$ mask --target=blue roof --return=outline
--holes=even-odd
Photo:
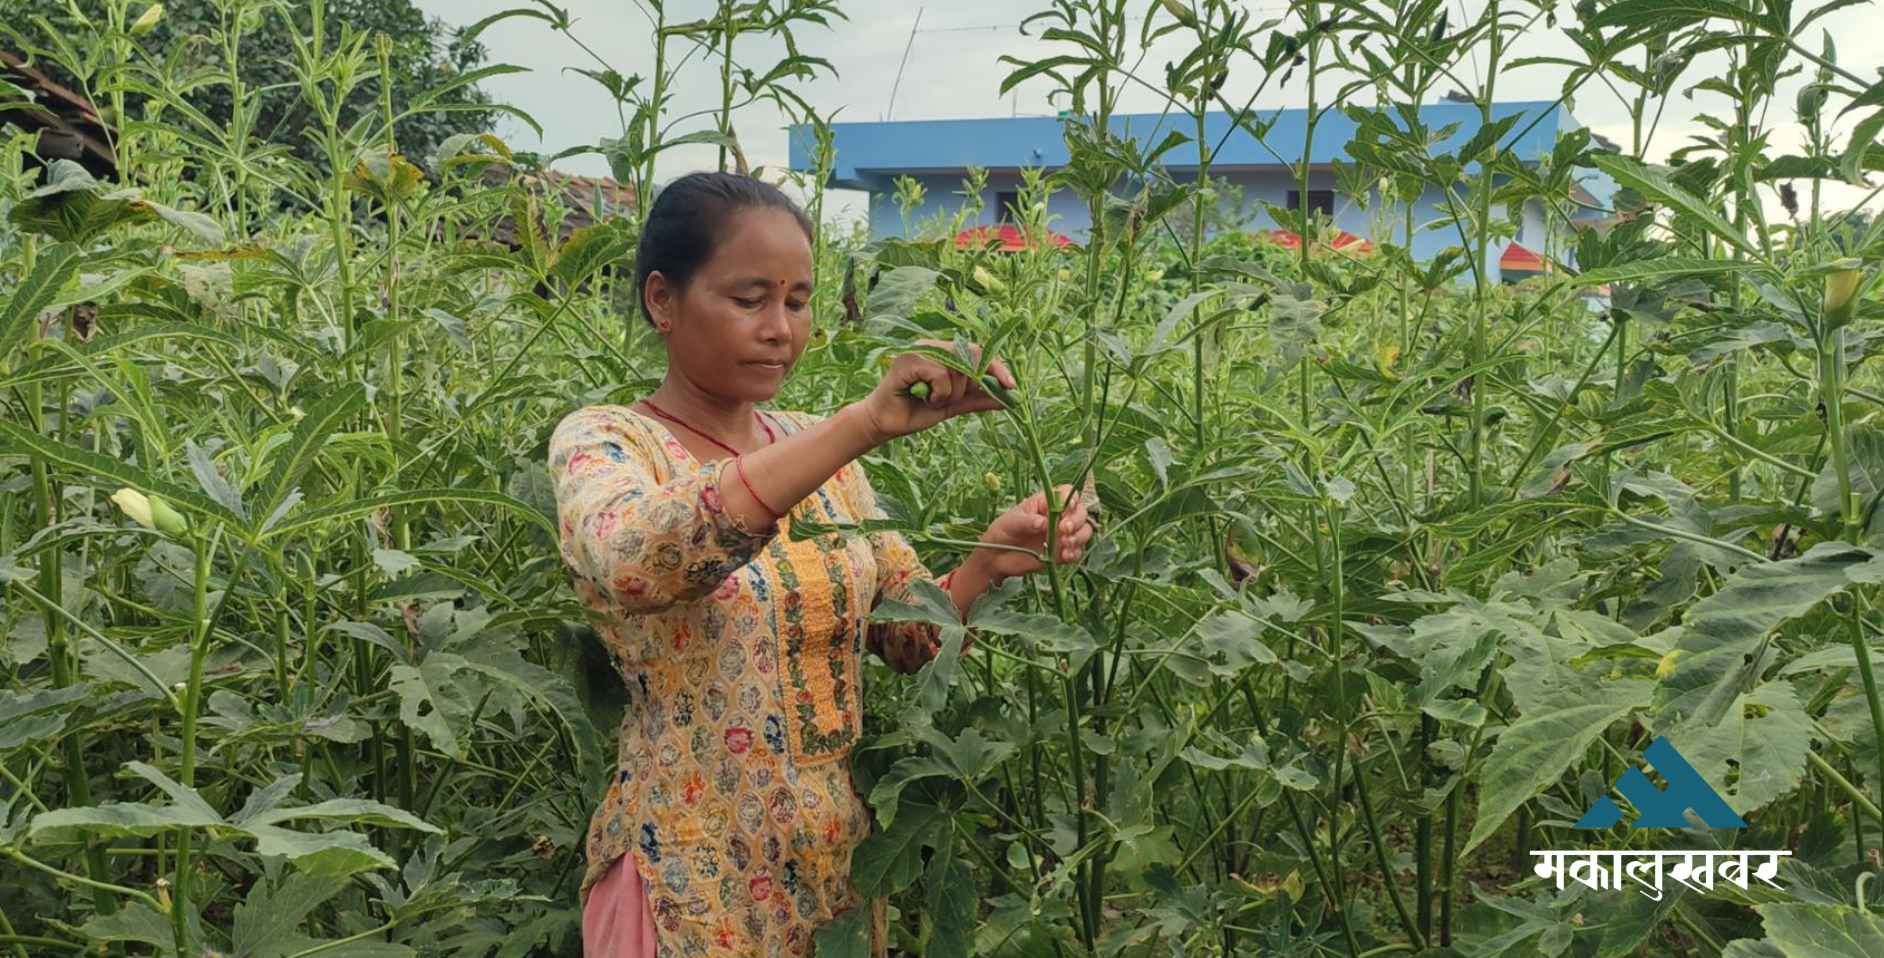
[[[1068,152],[1058,117],[995,118],[832,123],[837,160],[830,186],[887,191],[896,176],[924,172],[951,173],[978,167],[991,170],[1060,167],[1068,163]],[[1221,112],[1206,115],[1205,131],[1211,142],[1224,142],[1212,161],[1213,167],[1278,168],[1301,159],[1307,128],[1307,109],[1254,110],[1262,122],[1275,121],[1261,142],[1241,128],[1233,132],[1229,115]],[[1555,101],[1511,101],[1492,105],[1494,120],[1517,112],[1530,117],[1514,125],[1509,150],[1524,160],[1548,154],[1559,135],[1581,125]],[[1469,103],[1441,103],[1421,106],[1421,120],[1432,130],[1456,123],[1454,134],[1435,146],[1439,153],[1460,146],[1480,125],[1480,107]],[[1118,135],[1156,144],[1173,130],[1194,134],[1194,120],[1186,114],[1133,114],[1113,117],[1112,128]],[[1347,115],[1331,110],[1321,114],[1309,162],[1316,166],[1347,158],[1345,148],[1357,126]],[[794,171],[808,171],[814,139],[810,127],[800,124],[789,130],[789,164]],[[1188,144],[1164,155],[1166,169],[1195,169],[1196,148]]]

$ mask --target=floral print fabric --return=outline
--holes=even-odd
[[[934,626],[863,621],[880,596],[909,600],[912,580],[931,576],[902,536],[894,533],[791,539],[789,515],[770,527],[742,532],[723,509],[716,479],[721,462],[700,463],[658,422],[623,406],[589,406],[569,414],[552,434],[548,458],[558,504],[561,552],[583,605],[591,611],[628,690],[615,775],[589,829],[582,897],[622,856],[629,856],[647,888],[661,955],[806,955],[817,927],[852,907],[871,907],[874,955],[888,951],[884,901],[865,902],[848,878],[850,852],[870,832],[870,817],[844,760],[860,734],[862,651],[925,662],[938,643]],[[860,465],[851,462],[791,511],[806,520],[839,523],[883,516]],[[817,421],[804,413],[774,415],[788,434]]]

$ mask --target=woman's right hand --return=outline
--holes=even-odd
[[[1003,408],[1003,403],[970,377],[954,370],[921,353],[905,353],[896,357],[889,370],[871,393],[861,402],[876,432],[886,439],[922,431],[954,416]],[[986,372],[1005,388],[1014,389],[1017,384],[1010,370],[998,357],[989,362]],[[927,382],[929,391],[925,398],[919,399],[908,393],[909,386],[918,382]],[[952,351],[954,343],[924,338],[918,343]],[[982,347],[971,343],[970,347],[978,364]]]

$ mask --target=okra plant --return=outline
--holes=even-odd
[[[1051,0],[1017,23],[1051,52],[989,59],[1011,89],[1050,95],[1071,160],[1022,175],[1015,226],[1034,243],[1011,253],[952,241],[984,218],[982,170],[931,220],[921,182],[900,185],[901,237],[876,239],[822,214],[840,143],[807,83],[838,69],[802,39],[849,29],[838,2],[640,4],[648,34],[620,44],[542,0],[467,25],[560,36],[618,112],[618,135],[541,156],[487,132],[405,156],[400,133],[506,66],[471,71],[435,90],[394,90],[391,39],[343,26],[333,5],[217,0],[213,30],[159,46],[141,0],[101,0],[36,10],[3,34],[114,117],[119,181],[34,156],[35,138],[6,130],[0,149],[0,948],[16,954],[570,954],[579,948],[583,840],[625,701],[560,567],[544,454],[551,430],[573,407],[645,396],[660,376],[660,347],[629,308],[637,214],[681,155],[747,172],[757,104],[813,131],[815,169],[795,175],[817,224],[817,330],[777,405],[826,412],[872,388],[876,364],[914,343],[970,376],[1000,355],[1018,378],[1002,409],[897,441],[866,462],[887,515],[839,533],[897,528],[940,570],[1015,498],[1070,484],[1100,531],[1082,562],[1002,584],[962,618],[939,589],[871,613],[938,624],[944,649],[913,678],[870,667],[865,738],[850,758],[875,826],[849,864],[859,890],[892,901],[894,952],[915,955],[1868,955],[1878,952],[1884,713],[1875,675],[1884,567],[1877,186],[1884,84],[1824,34],[1869,4],[1297,0],[1278,10],[1212,0]],[[1786,848],[1779,888],[1558,889],[1532,872],[1532,850]],[[1659,738],[1674,742],[1748,829],[1574,828]],[[1221,154],[1229,136],[1255,139],[1306,193],[1320,144],[1344,135],[1336,177],[1373,226],[1368,253],[1334,248],[1326,214],[1256,203],[1256,221],[1232,217]],[[1618,142],[1572,130],[1540,156],[1518,155],[1539,117],[1494,111],[1526,70],[1561,76],[1556,106],[1612,101],[1631,118]],[[285,37],[306,144],[277,143],[242,58],[259,32]],[[577,228],[547,165],[595,152],[634,199]],[[1526,207],[1548,221],[1543,276],[1501,283],[1493,265]],[[1067,247],[1047,241],[1052,196],[1076,198],[1092,224]],[[1414,107],[1449,93],[1470,103],[1471,130],[1430,128]],[[859,910],[823,928],[816,953],[844,956],[868,941]],[[1115,122],[1149,99],[1167,121],[1154,139]],[[716,93],[706,114],[676,114],[673,91],[694,82]],[[1307,105],[1304,141],[1273,136],[1283,102]],[[226,88],[234,117],[211,121],[189,94]],[[1296,233],[1285,250],[1253,222]]]

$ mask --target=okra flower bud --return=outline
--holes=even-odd
[[[972,277],[977,285],[987,292],[994,293],[1004,292],[1006,288],[1005,283],[999,280],[983,266],[977,265],[972,269]]]
[[[1161,0],[1162,4],[1170,14],[1185,26],[1194,26],[1196,21],[1194,16],[1181,0]]]
[[[1858,302],[1857,292],[1863,277],[1862,269],[1848,268],[1827,274],[1824,280],[1824,314],[1828,328],[1840,328],[1848,324],[1855,315]]]
[[[189,531],[188,520],[159,497],[146,495],[137,490],[126,487],[117,491],[109,498],[128,516],[141,526],[175,536],[181,536]]]
[[[132,36],[140,36],[155,28],[164,15],[164,5],[160,3],[152,3],[129,28],[128,32]]]

